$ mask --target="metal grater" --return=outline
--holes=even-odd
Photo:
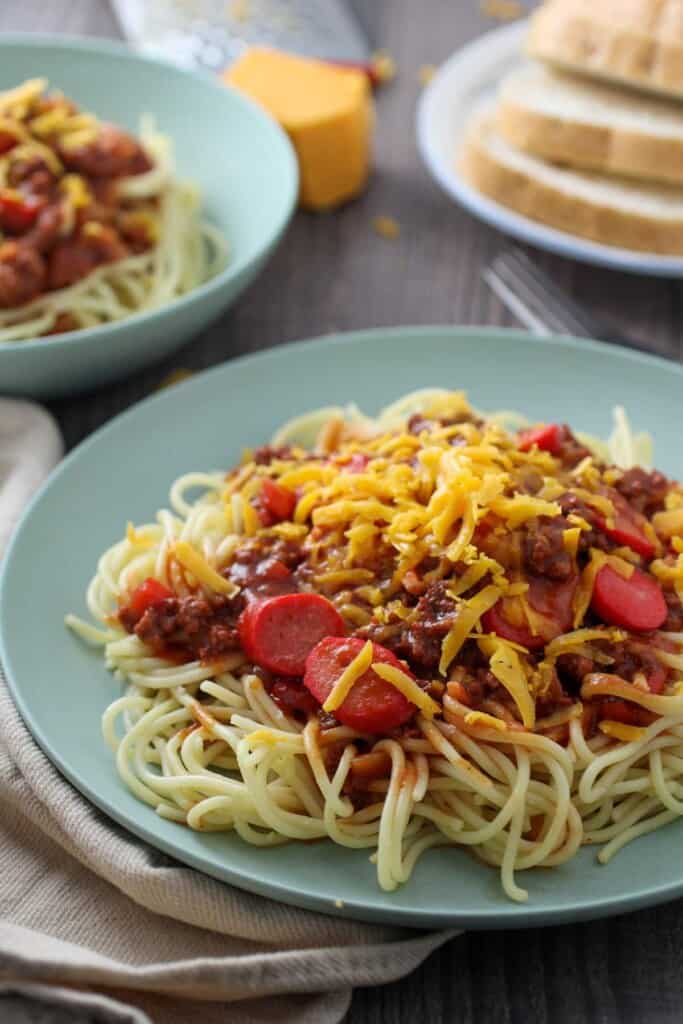
[[[248,47],[254,45],[270,46],[307,56],[338,60],[367,61],[371,52],[368,41],[355,15],[344,0],[110,0],[127,42],[142,52],[171,60],[184,67],[215,72],[230,64]]]

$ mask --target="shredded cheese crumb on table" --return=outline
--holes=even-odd
[[[525,12],[523,4],[518,0],[481,0],[480,5],[480,9],[483,15],[496,20],[509,21],[522,17]]]
[[[390,53],[385,49],[378,49],[372,55],[371,63],[377,79],[381,84],[385,84],[391,81],[396,77],[397,71],[396,62]]]
[[[376,234],[385,239],[391,241],[397,240],[400,236],[400,225],[393,217],[381,215],[372,219],[372,227]]]

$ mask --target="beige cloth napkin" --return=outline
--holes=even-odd
[[[101,814],[64,780],[33,741],[15,707],[0,672],[0,1020],[11,1020],[9,1009],[19,997],[33,1002],[37,1020],[42,1002],[77,1019],[134,1024],[184,1024],[196,1018],[207,1024],[229,1021],[238,1024],[331,1024],[340,1020],[348,1009],[352,987],[386,983],[407,974],[455,932],[426,933],[361,923],[288,907],[218,882],[176,862],[133,837]],[[51,430],[31,435],[33,445],[53,444],[51,457],[34,450],[27,464],[47,466],[57,455]],[[0,488],[0,526],[16,518],[16,506]],[[27,497],[31,488],[16,487],[10,493]],[[0,461],[2,457],[2,405],[0,400]],[[52,682],[46,665],[46,700]]]
[[[52,417],[42,408],[26,401],[0,398],[0,556],[25,505],[50,471],[62,456],[63,450],[62,438]]]

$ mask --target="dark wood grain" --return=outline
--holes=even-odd
[[[152,389],[169,370],[179,367],[204,368],[234,355],[332,331],[404,323],[513,324],[480,280],[480,271],[505,241],[447,201],[429,180],[415,149],[413,123],[420,65],[437,63],[491,25],[480,15],[477,0],[371,0],[362,6],[374,38],[397,57],[399,79],[379,94],[376,169],[370,189],[361,200],[330,216],[297,215],[275,258],[254,285],[220,321],[163,364],[105,391],[52,404],[70,446]],[[355,992],[348,1024],[508,1024],[661,1024],[682,1020],[683,904],[677,903],[605,922],[516,933],[471,933],[448,944],[411,977],[391,986]],[[555,278],[594,310],[665,356],[681,359],[681,285],[582,267],[553,256],[533,254]],[[0,4],[0,30],[60,31],[116,36],[116,22],[103,0],[7,0]],[[401,225],[401,238],[392,244],[376,236],[370,227],[373,215],[393,215]]]

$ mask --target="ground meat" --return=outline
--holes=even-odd
[[[430,678],[438,667],[441,655],[442,640],[455,621],[456,609],[454,601],[447,595],[445,582],[438,582],[428,586],[416,605],[416,619],[409,624],[399,619],[383,624],[373,622],[356,630],[354,635],[382,645],[409,663],[412,672],[419,677]]]
[[[466,672],[462,675],[461,684],[466,692],[469,706],[475,709],[486,699],[494,696],[500,689],[500,684],[494,675],[487,668],[479,668],[470,673]]]
[[[63,223],[63,212],[60,203],[54,203],[42,209],[32,229],[22,236],[22,243],[31,245],[41,253],[45,254],[51,250],[59,239]]]
[[[552,673],[550,682],[542,695],[538,697],[536,704],[537,716],[541,718],[552,713],[560,707],[567,706],[573,702],[573,698],[567,693],[557,672]]]
[[[556,663],[556,669],[563,688],[573,695],[578,695],[584,676],[594,670],[594,663],[589,657],[574,653],[569,653],[558,656]]]
[[[441,645],[443,639],[455,622],[456,614],[456,603],[446,594],[446,585],[443,581],[430,585],[418,602],[416,609],[416,618],[405,633],[404,640],[408,659],[418,672],[422,668],[431,670],[437,668],[441,655]]]
[[[271,537],[255,537],[241,546],[236,553],[229,571],[230,578],[240,586],[260,595],[293,592],[299,589],[295,571],[302,563],[304,556],[300,544]]]
[[[641,670],[641,661],[637,654],[628,648],[626,644],[612,644],[609,648],[609,655],[614,658],[614,662],[609,666],[609,672],[622,678],[631,681],[637,672]]]
[[[119,189],[117,179],[100,178],[89,180],[88,185],[98,207],[112,207],[117,208],[119,203]],[[112,212],[116,213],[116,209]]]
[[[78,229],[90,220],[100,224],[113,225],[117,223],[119,211],[116,207],[100,202],[96,200],[76,210],[75,215],[75,223]]]
[[[85,234],[59,242],[50,254],[48,266],[48,287],[52,289],[62,288],[77,282],[101,265],[117,261],[129,255],[129,251],[115,230],[105,225],[97,225],[98,229],[97,233]]]
[[[674,590],[664,590],[663,592],[668,610],[667,618],[661,628],[666,631],[675,632],[683,631],[683,606],[677,594]]]
[[[615,660],[602,670],[628,681],[632,682],[637,674],[642,674],[649,680],[654,677],[660,676],[663,670],[662,664],[657,656],[644,644],[631,641],[619,643],[596,644],[608,655]]]
[[[591,454],[589,450],[578,441],[567,424],[559,427],[559,448],[556,454],[557,457],[565,467],[570,468],[574,467],[585,458]]]
[[[528,465],[523,465],[516,471],[514,483],[511,493],[521,492],[534,495],[540,491],[543,485],[543,476],[534,466]]]
[[[8,241],[0,245],[0,308],[9,308],[21,305],[37,297],[44,290],[46,275],[46,267],[44,259],[38,251],[31,246],[20,242]]]
[[[568,491],[557,499],[563,515],[567,517],[572,514],[579,516],[593,527],[596,525],[597,515],[595,509],[585,503],[572,492]],[[601,531],[594,528],[588,531],[582,530],[579,538],[578,551],[582,553],[587,552],[591,547],[606,551],[611,547],[608,537]],[[571,526],[571,522],[566,525]]]
[[[270,677],[265,682],[266,689],[272,699],[285,713],[306,721],[310,715],[316,713],[320,705],[310,692],[303,684],[301,680],[288,677]]]
[[[564,547],[563,534],[568,525],[564,519],[552,519],[544,517],[528,525],[523,543],[523,549],[525,565],[530,572],[559,581],[566,581],[574,571],[573,559]]]
[[[14,188],[21,186],[23,191],[29,192],[35,195],[50,195],[54,189],[56,178],[42,158],[37,155],[26,159],[13,160],[8,171],[8,184]]]
[[[292,449],[288,446],[274,447],[270,445],[264,445],[255,449],[252,458],[256,465],[267,466],[274,460],[278,459],[283,460],[290,459],[292,455]]]
[[[619,492],[637,512],[650,516],[664,508],[664,501],[670,489],[670,483],[662,473],[656,470],[648,472],[639,467],[635,467],[625,472],[615,486]]]
[[[416,436],[423,432],[432,430],[439,425],[437,422],[426,418],[420,413],[414,413],[409,419],[407,423],[408,431],[412,434]]]
[[[112,125],[103,124],[95,140],[77,148],[60,147],[60,157],[67,168],[94,178],[106,178],[139,174],[149,170],[152,165],[141,146],[132,136]]]
[[[145,219],[141,219],[134,213],[123,213],[117,216],[111,211],[107,214],[108,208],[98,205],[98,220],[103,221],[107,215],[113,223],[114,219],[119,233],[134,254],[142,253],[151,247],[154,243],[155,237],[153,228]]]
[[[442,417],[431,419],[418,412],[411,415],[407,422],[408,431],[412,434],[416,436],[425,431],[432,431],[441,427],[446,427],[456,425],[462,423],[471,423],[480,424],[483,422],[470,411],[464,410],[459,414],[449,417]]]
[[[170,598],[149,607],[134,625],[123,610],[119,616],[125,628],[133,632],[155,652],[162,657],[177,656],[183,659],[211,661],[240,648],[236,624],[243,605],[243,599],[238,595],[235,599],[217,595],[211,602],[202,597],[190,596],[182,598]]]
[[[340,724],[338,720],[330,713],[325,711],[320,707],[317,712],[317,717],[322,731],[338,727]]]
[[[45,332],[45,335],[54,335],[78,329],[79,325],[78,321],[69,313],[60,313],[57,316],[51,328]]]

